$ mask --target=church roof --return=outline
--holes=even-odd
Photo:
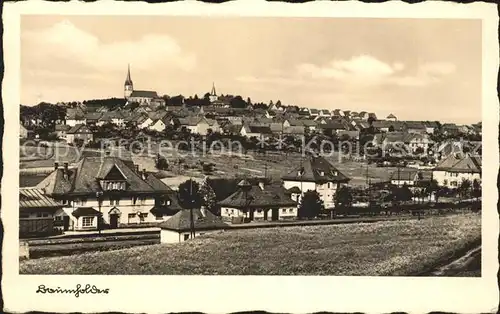
[[[131,94],[130,97],[135,97],[152,98],[156,98],[158,97],[157,92],[153,91],[138,90],[134,90]]]
[[[212,96],[216,96],[217,94],[216,93],[215,84],[213,83],[212,89],[210,95]]]

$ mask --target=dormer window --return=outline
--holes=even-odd
[[[325,172],[324,171],[320,171],[320,175],[323,176],[325,175]]]
[[[103,190],[109,191],[126,190],[126,182],[124,181],[115,181],[101,180],[101,186]]]

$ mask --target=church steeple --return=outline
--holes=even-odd
[[[217,101],[218,97],[216,93],[215,85],[214,81],[213,83],[212,89],[209,96],[210,103],[211,102],[212,103],[216,101]]]
[[[133,90],[133,83],[131,79],[130,70],[130,64],[128,64],[128,68],[126,80],[124,86],[124,94],[125,98],[127,98],[132,94]]]

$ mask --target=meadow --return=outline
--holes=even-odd
[[[110,274],[133,275],[137,274],[172,275],[325,275],[348,276],[408,276],[421,273],[464,252],[480,242],[481,232],[481,215],[468,213],[441,217],[432,217],[420,220],[408,220],[340,225],[290,227],[258,229],[234,230],[210,234],[179,244],[161,244],[104,252],[87,253],[71,256],[42,258],[20,262],[20,274]]]

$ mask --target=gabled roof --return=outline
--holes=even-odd
[[[101,112],[87,112],[85,115],[85,119],[88,120],[99,120],[101,117],[103,113]]]
[[[391,113],[391,115],[390,113],[387,117],[387,119],[392,119],[390,118],[394,119],[397,117]]]
[[[86,125],[82,124],[77,124],[67,131],[68,134],[72,134],[83,133],[92,134],[92,133]]]
[[[221,218],[214,215],[208,210],[203,211],[197,208],[192,210],[193,221],[195,230],[208,230],[223,229],[228,227],[228,225],[222,222]],[[173,216],[166,221],[160,224],[161,229],[171,230],[180,232],[187,231],[191,229],[191,210],[187,209],[182,209]]]
[[[136,90],[135,90],[131,93],[130,97],[135,97],[152,98],[157,98],[158,96],[157,92],[155,91]]]
[[[291,199],[290,195],[285,188],[280,185],[264,185],[263,189],[257,185],[248,183],[248,184],[240,184],[238,190],[225,199],[219,202],[220,206],[232,208],[267,208],[279,206],[295,206],[298,204],[293,200]]]
[[[150,177],[154,174],[147,174],[147,178],[143,179],[141,173],[136,172],[132,163],[123,160],[116,157],[85,157],[78,162],[74,168],[69,168],[67,175],[63,174],[65,170],[60,168],[55,170],[35,187],[43,189],[47,195],[78,194],[90,194],[94,195],[97,192],[102,190],[97,178],[103,178],[115,167],[121,172],[126,179],[128,192],[147,193],[161,193],[170,192],[171,189],[160,181]]]
[[[283,180],[294,181],[326,182],[347,182],[350,180],[347,176],[342,173],[323,157],[319,156],[315,158],[314,156],[303,162],[302,166],[297,167],[286,175],[282,177]]]
[[[82,109],[80,108],[68,108],[66,112],[66,119],[69,120],[83,120],[85,115]]]
[[[245,127],[249,133],[269,134],[272,134],[272,131],[270,127],[268,126],[253,125],[249,125]]]
[[[63,124],[58,124],[56,125],[55,126],[55,131],[67,131],[71,129],[71,126]]]
[[[414,169],[407,168],[399,169],[399,173],[396,169],[391,175],[391,180],[406,181],[428,181],[432,180],[432,171],[425,171]]]
[[[102,214],[102,213],[91,207],[80,207],[78,208],[72,212],[72,215],[77,218],[79,217],[86,216],[94,216],[94,217],[103,215]]]
[[[437,165],[434,170],[464,173],[481,173],[482,166],[482,162],[480,157],[470,156],[460,157],[462,156],[456,156],[455,154],[451,154]]]
[[[32,188],[19,188],[19,206],[21,209],[34,208],[59,208],[64,205],[60,204],[53,199],[46,195],[42,189]]]

